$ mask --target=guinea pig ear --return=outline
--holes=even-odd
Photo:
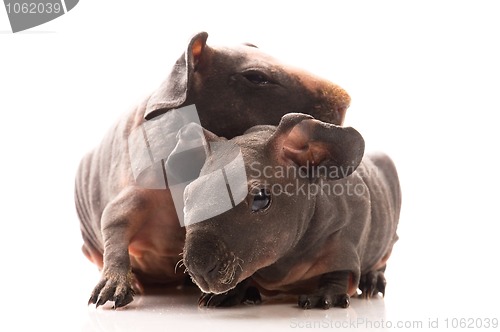
[[[192,77],[194,73],[199,65],[206,46],[206,41],[209,35],[205,32],[201,32],[192,37],[185,52],[177,61],[173,67],[171,72],[167,78],[151,96],[148,101],[144,116],[147,121],[168,111],[170,109],[181,107],[186,101],[189,89],[192,83]]]
[[[359,165],[363,157],[365,144],[363,138],[354,128],[337,126],[329,123],[322,122],[304,114],[291,113],[283,117],[275,133],[269,141],[273,152],[277,157],[279,162],[288,165],[299,167],[300,171],[306,171],[310,177],[324,176],[330,179],[339,179],[347,176],[354,172]]]

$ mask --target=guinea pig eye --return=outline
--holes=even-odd
[[[271,197],[266,189],[262,188],[260,191],[253,195],[252,207],[252,212],[256,212],[264,210],[269,207],[269,206],[271,202]]]
[[[273,83],[266,75],[260,72],[252,71],[244,73],[243,72],[243,77],[247,80],[253,84],[258,85],[265,85]]]

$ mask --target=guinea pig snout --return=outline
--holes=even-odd
[[[204,245],[204,248],[198,249],[185,250],[184,262],[191,276],[195,278],[213,279],[219,269],[220,262],[218,261],[217,256],[211,248],[206,248]]]
[[[241,260],[237,258],[235,254],[227,250],[226,245],[221,241],[215,238],[209,239],[201,234],[187,236],[184,252],[184,263],[188,272],[194,281],[203,292],[216,294],[225,292],[234,287],[239,281],[238,276],[242,273]]]

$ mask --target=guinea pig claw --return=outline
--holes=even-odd
[[[97,297],[96,298],[93,294],[89,299],[88,301],[88,305],[95,304],[96,304],[97,300],[98,300]]]
[[[377,287],[378,291],[382,294],[382,297],[385,297],[386,283],[386,279],[382,272],[382,277],[380,278],[379,276],[377,283]]]
[[[96,304],[96,308],[97,308],[102,305],[106,303],[107,301],[107,300],[101,297],[100,297],[97,302]]]
[[[125,277],[121,274],[114,274],[110,273],[99,282],[94,289],[89,299],[88,304],[95,304],[97,309],[100,305],[104,305],[107,301],[114,301],[114,304],[113,308],[123,307],[133,301],[135,293],[132,287],[132,278]]]
[[[336,307],[345,308],[349,307],[350,303],[350,298],[348,294],[340,294],[335,297],[334,305],[332,306]]]
[[[121,294],[115,297],[113,309],[116,309],[125,306],[133,301],[134,291],[132,290],[131,290],[125,294],[126,295]]]
[[[361,297],[366,299],[370,299],[380,293],[385,297],[386,281],[383,271],[371,271],[361,276],[359,284],[359,288],[361,291]]]
[[[332,305],[331,300],[329,299],[323,299],[322,304],[321,302],[321,307],[326,310],[327,309],[329,309]]]
[[[311,300],[305,295],[303,295],[299,297],[299,299],[298,304],[300,308],[305,309],[310,309],[312,307]]]

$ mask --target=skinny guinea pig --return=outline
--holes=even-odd
[[[75,188],[75,200],[84,242],[82,249],[87,258],[97,265],[102,272],[100,280],[91,294],[89,302],[98,306],[113,300],[115,308],[123,306],[133,301],[132,283],[177,285],[182,283],[186,275],[176,272],[175,266],[184,247],[185,229],[180,225],[168,185],[161,188],[144,188],[136,183],[128,151],[138,148],[128,139],[132,133],[171,110],[195,104],[201,125],[215,134],[229,138],[239,135],[254,125],[277,125],[284,114],[290,112],[307,112],[320,120],[341,125],[350,102],[348,94],[339,86],[299,69],[283,64],[250,44],[232,47],[217,47],[207,45],[207,33],[201,32],[191,38],[185,51],[175,64],[167,78],[152,95],[130,113],[117,121],[98,147],[84,157],[77,172]]]
[[[190,183],[184,191],[186,227],[186,238],[184,250],[184,264],[195,282],[204,293],[199,304],[207,306],[229,306],[245,301],[260,302],[260,293],[286,292],[299,295],[298,305],[302,308],[318,307],[327,309],[331,307],[348,307],[351,296],[360,289],[366,299],[385,290],[384,270],[394,244],[398,238],[396,233],[401,203],[401,195],[397,172],[391,159],[383,154],[364,156],[364,140],[356,130],[319,121],[306,114],[286,114],[278,126],[258,126],[224,144],[224,140],[207,132],[206,159],[199,178]],[[224,170],[224,178],[231,192],[248,192],[232,208],[216,216],[203,220],[214,200],[221,198],[220,186],[207,185],[219,170]],[[238,182],[230,181],[236,172],[233,160],[239,152],[244,160],[246,180]]]

